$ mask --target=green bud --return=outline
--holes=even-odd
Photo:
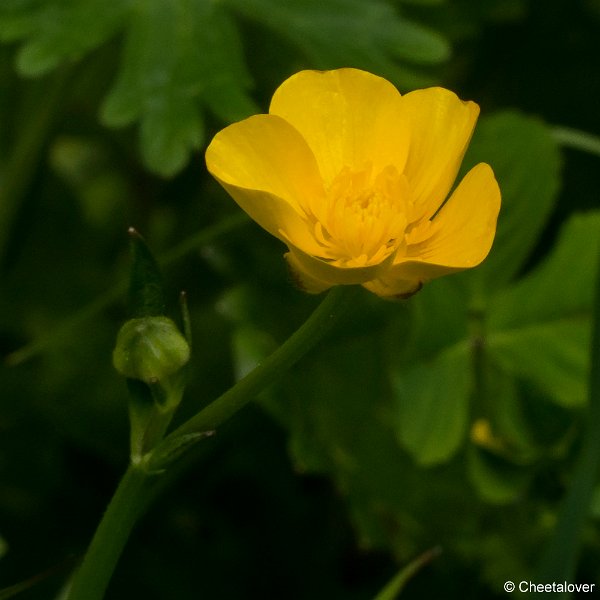
[[[121,374],[128,378],[141,380],[147,383],[154,383],[162,380],[181,369],[189,361],[190,351],[188,343],[171,319],[161,316],[153,316],[129,320],[123,325],[118,334],[115,348],[113,352],[113,365]]]

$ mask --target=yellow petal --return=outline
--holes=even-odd
[[[419,291],[422,287],[422,283],[416,280],[388,279],[384,277],[363,284],[363,287],[381,297],[388,298],[407,298]]]
[[[216,135],[206,151],[206,163],[208,169],[246,213],[271,234],[284,241],[288,239],[308,252],[314,252],[317,248],[312,231],[305,219],[303,204],[307,199],[324,195],[323,187],[314,157],[298,132],[281,118],[273,115],[256,115],[226,128]]]
[[[297,287],[306,292],[313,294],[318,294],[332,287],[332,283],[321,280],[306,272],[293,253],[289,252],[284,255],[288,265],[290,272],[292,278]]]
[[[378,264],[368,266],[350,267],[337,266],[327,261],[311,255],[289,244],[290,253],[286,257],[290,266],[301,273],[305,273],[313,279],[329,286],[334,285],[362,284],[375,278],[389,269],[393,261],[394,256],[393,254]]]
[[[377,173],[391,163],[402,173],[406,160],[408,145],[406,123],[399,118],[401,98],[400,94],[392,84],[384,79],[357,69],[345,68],[332,71],[302,71],[289,78],[276,91],[270,104],[270,113],[282,117],[296,128],[307,142],[316,158],[327,186],[345,166],[353,170],[362,170],[369,162],[373,167],[373,172]]]
[[[402,117],[408,120],[410,127],[410,147],[406,166],[404,171],[411,186],[416,207],[413,221],[431,217],[446,198],[453,184],[472,134],[479,112],[479,106],[472,102],[462,102],[452,91],[435,87],[411,92],[402,97]]]
[[[480,163],[469,171],[430,225],[423,240],[408,246],[408,257],[397,257],[395,263],[384,276],[384,283],[392,289],[395,281],[403,282],[412,281],[416,285],[437,277],[476,266],[483,261],[489,252],[495,235],[496,223],[501,201],[500,191],[492,170],[486,163]]]

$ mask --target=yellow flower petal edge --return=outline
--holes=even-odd
[[[483,162],[472,169],[447,199],[474,129],[480,108],[474,103],[461,101],[453,92],[440,88],[417,90],[402,96],[390,82],[359,69],[344,68],[332,71],[303,71],[290,77],[275,91],[268,115],[258,115],[227,127],[216,135],[206,151],[206,167],[236,201],[261,226],[286,244],[289,251],[285,256],[295,281],[308,292],[318,293],[336,285],[361,285],[380,296],[407,297],[431,279],[478,265],[487,255],[493,242],[500,205],[500,191],[491,168]]]
[[[491,168],[486,163],[481,163],[468,172],[457,188],[435,217],[410,233],[406,256],[397,257],[391,268],[368,288],[383,296],[402,295],[407,294],[408,283],[413,282],[413,288],[420,288],[420,284],[441,276],[474,267],[481,263],[489,252],[495,235],[496,223],[500,207],[500,192]],[[481,202],[481,198],[486,198],[487,202]]]
[[[430,218],[446,198],[455,180],[463,158],[471,138],[479,113],[479,106],[472,101],[463,102],[451,91],[437,87],[409,92],[403,98],[402,113],[410,125],[410,146],[408,160],[404,171],[411,184],[415,205],[415,217]]]
[[[407,161],[409,142],[409,124],[403,119],[398,119],[402,97],[396,88],[387,80],[367,72],[356,69],[345,68],[331,71],[302,71],[288,78],[275,92],[270,104],[269,113],[282,117],[299,131],[317,158],[324,181],[329,185],[344,167],[359,170],[367,163],[371,163],[377,172],[392,163],[401,173]]]
[[[298,241],[309,252],[315,249],[302,205],[306,196],[318,197],[324,194],[318,167],[312,153],[296,130],[281,118],[269,115],[256,115],[226,128],[216,135],[206,151],[206,162],[211,173],[245,212],[271,234],[282,239],[282,230],[288,238]]]

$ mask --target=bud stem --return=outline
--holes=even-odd
[[[340,286],[332,289],[303,325],[260,365],[221,396],[169,435],[150,452],[154,454],[177,445],[178,440],[188,436],[213,430],[233,415],[282,375],[319,342],[330,330],[347,307],[351,305],[356,289]],[[74,577],[70,591],[67,596],[67,600],[102,600],[112,574],[132,529],[147,504],[146,499],[157,476],[148,472],[141,463],[129,466],[114,495],[98,527],[82,563]]]

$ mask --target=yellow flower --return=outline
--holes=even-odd
[[[287,79],[275,92],[267,115],[256,115],[219,131],[206,151],[207,168],[234,199],[258,224],[285,243],[290,251],[285,256],[299,285],[313,294],[338,284],[359,284],[381,296],[409,296],[430,279],[478,265],[487,255],[493,241],[500,204],[500,192],[491,168],[482,162],[470,170],[446,201],[473,131],[480,108],[473,102],[462,102],[453,92],[440,88],[419,89],[402,96],[389,81],[361,70],[347,68],[330,71],[302,71]]]

